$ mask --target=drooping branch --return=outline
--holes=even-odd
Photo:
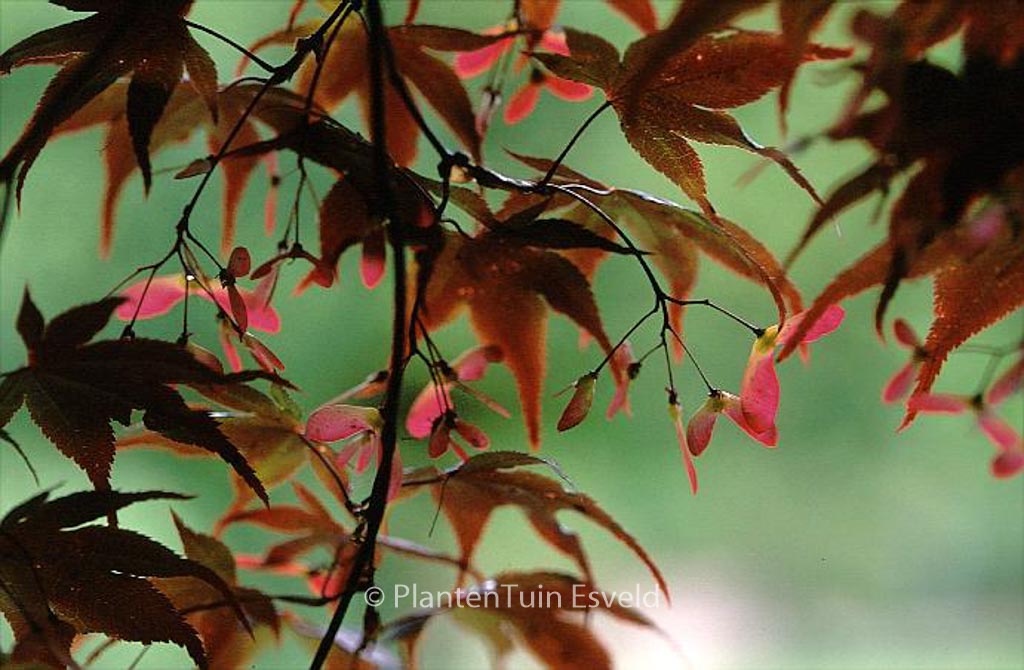
[[[319,670],[325,662],[355,594],[362,587],[372,583],[377,540],[386,510],[392,467],[396,455],[399,403],[405,363],[408,335],[406,322],[407,302],[406,256],[403,224],[393,214],[390,192],[390,163],[386,142],[386,111],[385,84],[386,34],[379,0],[367,0],[366,12],[369,29],[368,51],[371,89],[371,131],[374,175],[377,191],[376,205],[384,211],[379,212],[390,222],[389,231],[394,270],[392,338],[388,380],[382,410],[384,423],[381,434],[382,450],[367,509],[361,547],[355,558],[336,608],[311,663],[311,670]]]

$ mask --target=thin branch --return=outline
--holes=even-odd
[[[562,151],[554,161],[538,185],[542,187],[547,185],[551,180],[564,160],[576,143],[591,124],[606,110],[611,106],[611,102],[607,100],[593,112],[592,112],[578,128]]]
[[[244,55],[250,60],[262,69],[270,73],[274,72],[276,68],[245,47],[228,36],[204,25],[197,23],[186,18],[183,22],[188,26],[212,36],[227,44]]]
[[[384,423],[381,433],[382,452],[373,485],[366,517],[365,536],[348,575],[344,589],[310,666],[312,670],[319,670],[324,664],[354,596],[366,578],[371,584],[378,535],[386,511],[392,466],[396,455],[399,401],[403,378],[407,332],[406,322],[407,298],[405,235],[402,222],[391,216],[393,204],[390,194],[390,163],[386,141],[385,73],[387,54],[387,33],[384,25],[380,0],[368,0],[366,7],[369,30],[368,42],[371,98],[371,134],[374,152],[374,172],[379,196],[376,202],[390,223],[389,229],[394,269],[393,318],[390,366],[382,413]]]
[[[701,379],[705,385],[709,393],[713,393],[717,390],[711,383],[688,346],[684,342],[680,335],[676,332],[674,328],[669,328],[669,331],[679,344],[697,371]]]
[[[195,207],[217,168],[231,149],[232,144],[246,124],[262,98],[274,86],[289,80],[310,53],[315,53],[323,42],[325,34],[344,12],[348,11],[353,0],[345,0],[338,5],[313,34],[298,41],[293,55],[282,65],[272,68],[272,75],[267,78],[239,117],[216,153],[208,158],[211,167],[203,175],[192,196],[184,208],[176,226],[176,238],[172,247],[161,260],[140,270],[149,270],[150,274],[132,319],[124,330],[124,336],[130,336],[155,274],[167,261],[178,253],[187,239],[193,242],[211,259],[218,269],[222,269],[218,260],[192,233],[189,227],[190,219]],[[236,323],[230,319],[236,331],[242,332]]]
[[[724,308],[708,299],[678,299],[670,296],[666,296],[666,300],[671,303],[682,306],[698,305],[708,307],[724,315],[748,329],[758,338],[765,334],[765,329],[757,326],[736,314]]]

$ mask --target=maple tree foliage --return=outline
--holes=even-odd
[[[224,621],[230,628],[237,624],[251,631],[249,622],[229,584],[218,572],[194,557],[186,559],[148,538],[127,529],[84,524],[136,502],[162,498],[181,499],[182,495],[160,492],[125,493],[108,491],[81,492],[50,500],[48,490],[13,508],[1,521],[0,553],[4,587],[0,600],[3,612],[15,631],[17,643],[10,656],[13,662],[63,666],[71,665],[71,643],[76,634],[99,632],[121,639],[144,642],[169,641],[185,648],[198,666],[207,668],[207,654],[197,632],[181,618],[181,609],[147,578],[183,580],[179,593],[184,603],[195,589],[208,589],[234,611],[235,622]],[[196,544],[190,537],[185,545]]]
[[[1014,0],[904,0],[884,14],[870,4],[850,14],[854,45],[826,45],[816,34],[837,3],[833,0],[683,0],[666,15],[647,0],[608,0],[607,6],[635,37],[622,51],[603,36],[561,23],[558,0],[497,2],[493,29],[418,23],[419,1],[400,19],[384,15],[379,0],[298,0],[280,16],[280,27],[248,47],[189,18],[192,0],[50,0],[85,16],[26,37],[0,55],[0,75],[30,64],[58,66],[23,131],[0,160],[4,222],[49,141],[90,127],[104,128],[100,254],[112,254],[120,196],[138,170],[145,192],[164,186],[152,156],[202,136],[208,151],[172,174],[196,186],[174,225],[174,242],[104,296],[45,320],[26,289],[16,324],[28,361],[0,377],[0,436],[31,466],[32,452],[3,430],[23,406],[47,440],[85,472],[94,489],[52,499],[50,488],[9,510],[0,523],[0,607],[16,639],[4,661],[16,667],[75,667],[80,638],[97,632],[117,641],[176,643],[199,667],[249,667],[261,647],[289,633],[311,645],[313,668],[416,666],[420,639],[442,614],[487,641],[497,667],[519,646],[550,668],[611,668],[611,655],[585,617],[591,609],[646,628],[655,624],[600,591],[602,571],[559,513],[571,511],[597,525],[632,552],[664,595],[671,589],[652,555],[540,449],[551,315],[568,318],[597,352],[569,389],[556,429],[568,432],[589,419],[600,383],[615,386],[607,417],[631,413],[630,383],[664,357],[668,440],[676,439],[692,494],[720,414],[765,448],[785,443],[776,426],[781,393],[776,364],[841,327],[845,299],[880,286],[875,325],[881,335],[895,291],[908,279],[932,279],[934,320],[923,338],[901,317],[892,332],[910,356],[881,392],[883,402],[906,402],[905,429],[920,413],[970,414],[995,448],[991,473],[1005,479],[1024,471],[1024,438],[999,413],[1024,384],[1024,341],[990,349],[982,384],[970,395],[933,389],[949,354],[1024,305],[1024,85],[1024,11]],[[346,290],[340,260],[357,246],[362,284],[393,306],[387,366],[307,413],[291,397],[282,359],[258,336],[288,329],[276,307],[281,279],[297,278],[297,290]],[[118,452],[159,448],[179,457],[218,457],[229,465],[235,496],[209,535],[172,516],[186,557],[118,524],[117,511],[140,501],[184,498],[178,493],[112,491],[112,471]],[[780,170],[815,202],[815,212],[795,248],[781,261],[743,222],[725,218],[710,198],[703,155],[695,144],[742,149]],[[793,83],[807,65],[824,60],[858,78],[838,119],[783,149],[761,145],[731,111],[776,92],[784,131]],[[808,305],[789,273],[829,222],[872,195],[893,196],[885,238],[835,277]],[[565,163],[592,123],[611,109],[627,145],[696,207],[587,177]],[[376,587],[382,560],[422,560],[450,570],[454,585],[448,603],[385,621],[369,602],[361,627],[342,627],[354,596]],[[493,170],[488,129],[538,114],[545,95],[594,107],[559,153],[542,157],[507,151],[528,177]],[[495,509],[515,506],[542,542],[569,558],[579,575],[544,570],[489,574],[473,560]],[[752,337],[746,370],[733,388],[713,386],[688,346],[683,315],[689,307],[715,312]],[[711,298],[692,298],[703,257],[752,283],[779,315],[776,325],[758,325]],[[605,326],[593,284],[604,263],[637,265],[648,289],[639,318],[623,332]],[[821,197],[791,151],[812,141],[863,143],[872,159]],[[453,531],[456,555],[391,534],[387,514],[426,489]],[[276,249],[235,246],[242,197],[263,165],[264,230],[279,237]],[[220,254],[191,227],[194,208],[217,173],[223,178]],[[525,426],[525,444],[492,446],[480,405],[505,418],[518,411]],[[507,366],[518,388],[518,408],[507,409],[478,388],[490,366]],[[243,524],[281,535],[259,555],[237,553],[223,540],[226,530]],[[441,330],[466,312],[478,344],[456,357],[445,354]],[[188,330],[195,311],[214,313],[227,366]],[[250,571],[298,580],[300,593],[274,595],[246,586]],[[147,320],[181,315],[181,335],[175,343],[140,337]],[[684,356],[708,391],[704,400],[683,397],[676,378]],[[959,37],[964,57],[955,71],[929,61],[930,49]],[[202,34],[240,52],[238,65],[216,63],[195,37]],[[402,402],[405,370],[425,368],[430,381],[406,408]],[[771,5],[778,31],[741,28],[748,15]],[[356,99],[365,127],[349,128],[333,116],[350,97]],[[558,596],[556,606],[524,607],[521,595],[539,591]],[[295,193],[286,226],[277,225],[278,199]],[[309,175],[317,169],[333,182],[320,198]],[[123,322],[121,338],[97,339],[113,318]],[[308,467],[319,489],[296,480]],[[240,346],[260,369],[245,371]],[[299,606],[325,608],[315,622]],[[299,205],[312,192],[316,215]],[[403,467],[428,457],[437,465]],[[263,59],[284,51],[280,65]]]

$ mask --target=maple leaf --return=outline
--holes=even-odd
[[[359,544],[353,541],[352,529],[338,521],[338,515],[331,512],[308,488],[294,481],[292,485],[300,505],[275,505],[271,507],[232,511],[224,516],[218,526],[223,529],[238,523],[250,524],[294,537],[271,546],[262,558],[248,562],[247,567],[286,574],[306,575],[311,591],[325,597],[333,597],[345,583],[359,549]],[[467,558],[458,559],[397,537],[383,535],[378,538],[378,544],[383,551],[399,556],[409,557],[456,567],[475,576],[479,575]],[[334,558],[326,570],[301,564],[299,559],[305,559],[317,548],[326,549]],[[337,496],[335,483],[324,483]]]
[[[280,116],[264,115],[263,120],[278,133],[277,137],[251,146],[238,155],[260,155],[283,149],[289,149],[338,173],[361,196],[372,219],[387,211],[389,215],[389,225],[404,225],[409,246],[434,246],[439,244],[440,228],[436,224],[436,206],[412,172],[392,166],[389,169],[391,201],[382,202],[373,167],[373,147],[362,136],[327,117],[309,125],[295,126],[291,113]],[[328,272],[328,277],[317,276],[317,283],[327,284],[334,279]],[[331,226],[326,226],[333,235],[336,230]],[[254,276],[260,274],[261,269],[256,269]],[[325,248],[338,248],[329,244]]]
[[[885,192],[894,176],[923,163],[905,187],[890,214],[890,237],[897,243],[896,250],[906,257],[926,245],[937,232],[958,222],[980,180],[988,180],[1001,173],[1001,167],[1016,151],[1003,125],[1005,118],[980,120],[966,90],[969,85],[944,68],[920,61],[901,71],[898,83],[890,83],[883,87],[889,103],[880,109],[840,120],[828,135],[836,141],[855,139],[866,141],[879,156],[872,164],[834,189],[811,220],[786,263],[791,263],[825,224],[846,209],[875,192]],[[975,170],[973,175],[957,175],[960,169],[950,161],[969,163],[978,144],[990,138],[1000,145],[986,149],[995,160],[984,170]],[[985,133],[975,133],[968,141],[961,137],[966,128],[980,122],[986,125]],[[942,106],[935,102],[940,99],[946,101]]]
[[[830,306],[877,286],[885,284],[894,253],[890,241],[885,240],[838,273],[814,300],[793,332],[792,337],[779,348],[778,360],[783,360],[793,353],[808,330],[813,327]],[[951,231],[936,238],[915,257],[907,268],[906,278],[911,279],[929,274],[956,255],[958,246],[962,249],[963,241],[961,234],[955,231]]]
[[[217,403],[218,409],[192,407],[207,411],[215,418],[220,432],[234,445],[268,491],[291,479],[307,460],[316,458],[309,452],[316,447],[308,443],[302,435],[303,425],[298,410],[289,404],[290,399],[283,390],[278,390],[270,397],[248,386],[240,385],[195,385],[196,390]],[[209,457],[213,455],[208,449],[171,438],[153,430],[146,430],[142,425],[117,439],[116,449],[151,447],[164,448],[182,456],[195,457]],[[240,478],[232,477],[235,497],[227,513],[243,509],[252,500],[253,490]]]
[[[217,574],[230,589],[234,600],[251,623],[252,632],[241,626],[235,617],[225,616],[224,610],[232,604],[225,599],[222,591],[211,588],[209,584],[190,576],[153,579],[154,584],[173,604],[197,632],[203,643],[209,665],[214,668],[240,668],[250,666],[252,658],[265,636],[261,634],[268,629],[274,639],[279,639],[280,629],[279,614],[272,600],[260,591],[239,586],[237,582],[235,560],[229,549],[217,539],[192,530],[175,514],[171,513],[187,558]]]
[[[866,9],[856,12],[851,22],[851,32],[871,47],[870,56],[859,69],[863,76],[863,83],[853,94],[835,130],[840,130],[850,125],[875,90],[883,90],[894,104],[891,109],[905,107],[910,110],[934,104],[933,100],[921,97],[905,84],[912,83],[916,73],[940,70],[923,59],[929,49],[959,33],[962,37],[965,65],[982,65],[982,69],[997,68],[1012,72],[1024,42],[1019,31],[1022,21],[1018,6],[1011,0],[997,0],[990,2],[951,0],[939,0],[926,3],[907,1],[898,4],[887,17]],[[936,121],[943,123],[958,116],[943,114],[940,109],[936,114],[916,117],[925,127]],[[980,105],[977,111],[988,113],[984,105]]]
[[[196,580],[217,593],[247,630],[248,624],[229,585],[213,570],[199,562],[182,558],[167,548],[134,531],[106,526],[83,525],[134,503],[154,499],[183,499],[187,496],[156,491],[133,493],[109,491],[88,491],[50,500],[47,490],[10,510],[0,524],[0,608],[15,632],[15,647],[11,659],[64,668],[69,664],[72,638],[76,635],[97,632],[119,639],[150,643],[159,641],[170,642],[185,648],[197,666],[208,668],[207,657],[197,633],[182,617],[181,613],[147,578],[185,578]]]
[[[451,320],[461,308],[468,307],[471,322],[482,345],[498,347],[516,379],[530,443],[536,449],[540,440],[540,397],[546,366],[544,351],[548,308],[564,314],[592,335],[607,352],[612,346],[605,331],[587,280],[570,261],[555,252],[533,247],[498,232],[485,231],[475,238],[467,239],[454,235],[446,235],[443,246],[433,259],[420,258],[429,268],[423,291],[421,318],[426,329],[434,329]]]
[[[508,55],[517,49],[521,38],[528,50],[542,50],[553,53],[568,55],[564,32],[556,29],[547,29],[539,34],[509,35],[487,47],[458,55],[455,61],[455,71],[461,78],[471,78],[483,73],[497,65],[499,70],[489,76],[492,82],[504,77],[511,63],[511,70],[520,73],[529,62],[528,54],[521,53],[511,60]],[[511,125],[521,122],[534,111],[544,89],[562,100],[577,102],[589,99],[593,92],[590,86],[558,77],[549,76],[537,68],[531,68],[524,81],[511,96],[504,112],[504,123]],[[489,84],[485,88],[476,123],[480,133],[484,133],[496,108],[500,103],[500,93]],[[495,26],[484,33],[500,34],[506,31],[504,26]]]
[[[800,292],[787,276],[781,264],[768,249],[742,227],[722,217],[709,218],[696,211],[636,190],[611,188],[561,165],[553,183],[580,183],[590,186],[603,194],[597,201],[601,208],[630,234],[636,246],[650,253],[651,262],[669,282],[669,294],[678,299],[688,299],[697,278],[700,252],[740,276],[765,286],[773,296],[781,321],[789,311],[797,312],[803,309]],[[578,224],[591,233],[611,240],[615,233],[600,216],[583,204],[564,197],[548,201],[548,209],[570,207],[560,217]],[[607,255],[606,249],[597,245],[579,245],[565,254],[590,280]],[[538,198],[513,195],[506,202],[501,214],[509,216],[512,211],[536,205]],[[546,173],[553,165],[549,160],[514,154],[519,161]],[[669,308],[674,329],[681,333],[684,307],[673,303]]]
[[[75,132],[99,125],[107,126],[103,144],[106,185],[101,208],[101,253],[107,255],[112,241],[118,200],[128,179],[139,167],[132,143],[126,102],[131,88],[128,84],[119,82],[110,86],[53,131],[53,137]],[[243,83],[228,87],[216,94],[218,117],[212,120],[207,110],[207,100],[192,87],[177,87],[170,97],[162,114],[153,127],[149,142],[149,153],[154,154],[167,146],[188,142],[196,132],[205,130],[208,149],[212,155],[218,152],[259,89],[259,85]],[[238,150],[260,141],[257,123],[272,116],[280,129],[299,122],[305,102],[294,94],[278,87],[270,87],[261,96],[233,141],[230,150]],[[237,211],[246,187],[260,161],[259,156],[229,154],[219,166],[224,182],[222,201],[222,251],[226,254],[232,247],[237,219]],[[209,159],[199,159],[203,169],[183,174],[193,176],[210,170]]]
[[[1022,178],[1024,149],[1018,129],[1023,119],[1016,93],[1024,81],[1024,63],[1011,56],[1019,50],[1021,41],[991,28],[989,12],[978,3],[930,3],[903,3],[886,19],[864,10],[854,18],[854,32],[874,47],[870,58],[860,69],[864,81],[828,134],[833,141],[863,140],[876,152],[876,159],[869,167],[837,187],[810,223],[790,257],[791,261],[830,218],[877,190],[885,192],[894,176],[916,169],[892,208],[889,218],[890,261],[876,312],[876,328],[881,334],[885,310],[897,290],[935,239],[949,229],[975,226],[972,207],[987,197],[1009,209],[1009,220],[1016,221],[1024,207],[1016,195]],[[953,72],[922,59],[928,48],[964,29],[966,58],[959,72]],[[994,19],[1011,26],[1005,4],[992,5]],[[875,91],[885,94],[885,105],[864,110],[865,103]],[[983,47],[978,42],[976,28],[993,42]]]
[[[628,19],[644,33],[650,33],[656,31],[658,27],[658,19],[653,4],[648,0],[606,0],[608,5]]]
[[[949,353],[980,331],[1024,305],[1024,247],[1018,237],[1005,235],[979,253],[961,262],[942,267],[935,273],[934,292],[934,319],[924,344],[928,356],[921,366],[913,396],[929,392]],[[903,425],[909,424],[916,414],[913,408],[909,407]]]
[[[602,527],[630,549],[648,568],[662,592],[668,595],[667,585],[658,568],[635,539],[589,497],[581,493],[568,491],[556,480],[519,468],[532,465],[546,465],[560,471],[546,460],[519,452],[495,451],[474,456],[455,468],[440,472],[433,468],[426,468],[408,475],[402,487],[429,487],[452,526],[465,564],[469,564],[492,512],[498,507],[512,505],[520,508],[540,537],[554,548],[570,557],[578,566],[588,581],[593,581],[589,562],[578,536],[558,522],[555,515],[562,510],[576,511]]]
[[[462,83],[448,64],[428,52],[426,48],[444,51],[473,49],[498,39],[451,28],[406,25],[389,29],[388,34],[395,66],[406,86],[412,85],[450,128],[458,140],[476,160],[480,158],[481,142],[471,104]],[[358,98],[363,117],[369,119],[370,87],[366,30],[358,18],[353,16],[347,19],[322,57],[323,66],[320,76],[316,79],[316,63],[306,63],[298,72],[296,90],[305,96],[316,83],[313,100],[324,109],[333,110],[352,94]],[[400,165],[409,165],[415,160],[420,128],[392,81],[385,88],[388,152]],[[290,44],[315,32],[318,22],[308,22],[270,34],[251,46],[254,51],[269,45]]]
[[[126,97],[126,117],[133,151],[148,191],[151,181],[149,147],[153,130],[186,70],[191,85],[203,99],[213,119],[217,117],[217,74],[215,64],[208,54],[192,37],[183,17],[191,7],[191,0],[87,0],[79,2],[55,0],[55,4],[77,11],[94,11],[93,16],[42,31],[14,45],[0,56],[0,73],[6,74],[16,67],[30,63],[56,63],[62,66],[45,91],[35,112],[22,134],[0,162],[0,180],[9,181],[17,171],[19,192],[30,167],[55,130],[92,99],[121,78],[131,74]]]
[[[637,60],[633,67],[634,72],[632,85],[639,89],[644,89],[671,58],[673,54],[682,52],[690,48],[701,38],[726,25],[741,14],[758,8],[766,0],[684,0],[680,5],[673,19],[658,33],[651,39],[650,46]]]
[[[332,282],[337,280],[337,268],[340,258],[347,249],[356,244],[362,243],[361,277],[365,286],[372,288],[376,286],[383,274],[386,257],[386,244],[385,229],[380,219],[371,216],[365,199],[349,181],[343,178],[335,183],[320,204],[319,220],[320,242],[320,268],[315,268],[303,282],[302,287],[317,281],[318,272],[323,272],[323,268],[329,268]]]
[[[219,429],[216,421],[208,413],[191,409],[172,385],[181,384],[190,386],[233,385],[258,378],[280,379],[257,371],[221,375],[195,358],[187,349],[173,343],[139,338],[91,342],[123,300],[113,297],[70,309],[46,323],[26,290],[16,326],[28,351],[28,366],[7,373],[0,384],[0,424],[6,425],[24,401],[33,419],[55,446],[84,470],[97,489],[108,488],[114,453],[113,421],[129,426],[133,410],[143,410],[143,423],[168,438],[197,445],[223,458],[261,499],[266,500],[265,489],[246,459]]]
[[[789,2],[783,1],[778,3],[778,14],[780,29],[793,59],[797,61],[810,44],[810,36],[822,23],[837,0],[803,0],[799,2]],[[778,98],[780,127],[784,135],[787,131],[786,114],[788,109],[791,90],[797,70],[793,69],[780,88]]]
[[[578,668],[612,669],[612,658],[593,631],[589,619],[579,619],[578,614],[602,611],[620,620],[653,629],[655,625],[643,615],[619,602],[613,595],[601,591],[586,581],[563,573],[539,572],[504,572],[471,588],[454,592],[448,597],[439,597],[440,605],[399,619],[387,625],[382,638],[402,642],[411,663],[415,666],[418,643],[427,624],[441,614],[447,614],[467,631],[480,636],[487,644],[491,653],[494,667],[504,667],[507,656],[520,644],[548,668],[559,670]]]
[[[778,162],[798,185],[817,198],[813,188],[784,154],[775,148],[761,146],[748,137],[733,117],[722,111],[753,102],[784,83],[801,63],[815,60],[841,58],[849,52],[811,44],[795,57],[782,37],[769,33],[735,31],[719,36],[704,36],[684,44],[673,44],[663,63],[648,77],[642,74],[652,50],[670,48],[662,43],[663,33],[632,43],[621,62],[616,47],[599,37],[570,29],[566,31],[570,55],[534,53],[535,57],[558,76],[601,87],[620,118],[622,129],[632,147],[649,163],[672,180],[710,216],[716,215],[707,195],[702,162],[689,141],[738,147]],[[637,84],[638,77],[646,82],[641,86]]]
[[[912,342],[914,357],[909,368],[916,371],[915,395],[928,393],[950,353],[978,332],[998,321],[1024,304],[1021,291],[1022,253],[1019,241],[1008,228],[1004,212],[999,212],[994,225],[987,212],[974,219],[974,226],[962,226],[941,232],[907,261],[900,276],[907,279],[935,274],[934,303],[935,319],[924,344],[914,344],[910,336],[900,336],[901,342]],[[891,238],[880,244],[837,275],[816,299],[793,330],[792,337],[780,348],[779,359],[784,359],[796,349],[796,341],[804,337],[818,322],[829,306],[876,286],[888,286],[896,252]],[[903,424],[908,425],[917,413],[909,408]],[[910,379],[894,379],[902,389]]]

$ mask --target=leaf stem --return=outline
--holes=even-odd
[[[668,330],[673,336],[679,344],[695,368],[706,387],[709,393],[713,393],[717,390],[710,382],[697,360],[690,349],[685,343],[679,334],[671,326]]]
[[[666,300],[671,303],[682,306],[697,305],[708,307],[726,316],[751,331],[758,338],[765,334],[765,329],[754,324],[727,309],[720,306],[709,299],[680,299],[669,296],[666,296]]]
[[[562,163],[576,143],[591,124],[605,111],[611,106],[611,101],[607,100],[591,113],[579,127],[558,156],[553,162],[546,173],[538,184],[539,187],[544,187],[548,185]]]
[[[189,27],[198,30],[214,37],[227,44],[244,55],[262,69],[268,72],[274,72],[276,68],[245,47],[228,36],[216,30],[190,20],[186,18],[183,22]]]

